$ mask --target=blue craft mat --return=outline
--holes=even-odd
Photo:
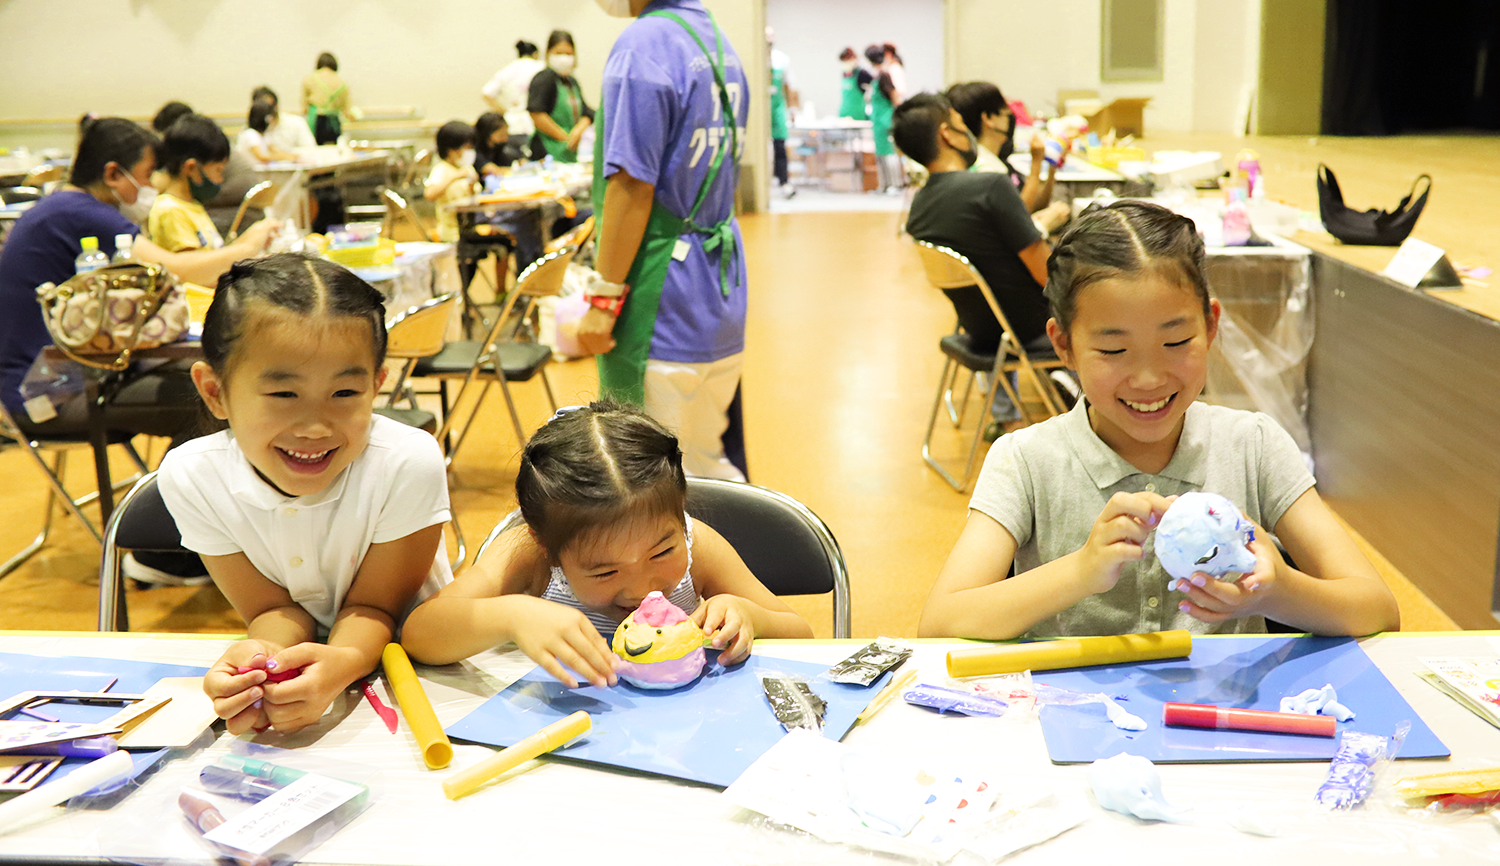
[[[830,682],[826,677],[828,666],[752,655],[746,662],[727,669],[712,661],[704,675],[688,687],[669,691],[641,690],[623,683],[615,688],[586,687],[569,690],[539,666],[446,730],[451,738],[495,746],[509,746],[576,711],[585,710],[592,716],[592,728],[584,737],[550,754],[557,758],[648,773],[725,788],[785,734],[764,696],[760,676],[779,672],[802,677],[828,705],[822,734],[840,740],[890,676],[889,672],[867,687]]]
[[[5,653],[0,653],[0,700],[27,691],[97,691],[114,679],[119,679],[108,691],[126,694],[142,693],[164,677],[204,676],[208,668],[125,660],[81,657],[60,657]],[[43,712],[65,721],[101,721],[119,712],[120,706],[88,706],[53,703],[41,708]],[[132,752],[135,769],[132,776],[136,776],[155,765],[167,751]],[[64,761],[48,778],[49,783],[88,763],[89,759],[71,758]],[[30,717],[19,715],[22,720]]]
[[[1108,721],[1102,703],[1042,706],[1040,718],[1049,754],[1054,764],[1084,763],[1126,752],[1158,762],[1217,763],[1256,761],[1327,761],[1336,753],[1338,738],[1163,726],[1162,705],[1167,702],[1199,703],[1238,708],[1278,710],[1281,697],[1332,683],[1341,702],[1355,712],[1357,718],[1337,728],[1390,736],[1403,719],[1412,723],[1399,758],[1445,757],[1451,754],[1352,638],[1299,638],[1272,636],[1238,636],[1195,639],[1190,658],[1033,673],[1034,681],[1081,692],[1104,693],[1121,700],[1122,707],[1148,722],[1145,732],[1123,732]]]

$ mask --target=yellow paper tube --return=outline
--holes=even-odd
[[[422,751],[423,759],[428,769],[442,769],[452,761],[453,749],[438,720],[404,649],[398,643],[388,643],[382,652],[382,665],[400,708]]]
[[[1032,670],[1046,670],[1186,657],[1190,654],[1192,645],[1191,635],[1186,629],[1151,633],[1058,639],[1015,644],[997,645],[950,651],[947,657],[948,674],[953,677],[983,676]]]
[[[587,712],[579,711],[542,729],[536,733],[469,768],[455,774],[443,782],[443,789],[447,797],[455,800],[467,795],[491,780],[524,762],[552,751],[590,730],[591,718]]]

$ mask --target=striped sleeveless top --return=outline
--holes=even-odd
[[[585,607],[574,595],[561,568],[552,565],[549,582],[541,597],[546,600],[558,603],[580,611],[592,623],[607,642],[611,640],[620,622],[604,614]],[[691,575],[693,534],[693,519],[684,513],[688,566],[681,580],[667,596],[670,602],[683,610],[685,614],[691,615],[701,602]]]

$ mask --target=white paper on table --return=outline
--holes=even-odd
[[[1416,288],[1418,284],[1444,255],[1444,250],[1434,245],[1409,236],[1402,244],[1382,273],[1392,279],[1411,288]]]
[[[832,842],[901,855],[945,862],[955,856],[964,846],[966,829],[986,818],[995,798],[995,789],[988,782],[942,769],[926,768],[887,754],[870,755],[866,768],[877,763],[890,768],[893,798],[901,798],[908,783],[926,792],[925,802],[919,805],[920,819],[905,836],[890,835],[867,826],[850,807],[843,765],[850,757],[862,757],[856,749],[807,731],[795,729],[769,750],[724,791],[724,796],[735,804]]]

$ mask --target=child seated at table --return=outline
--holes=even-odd
[[[1319,496],[1293,439],[1266,415],[1198,403],[1222,309],[1205,282],[1203,245],[1191,220],[1148,202],[1124,201],[1086,212],[1048,258],[1049,336],[1060,358],[1078,374],[1084,396],[1070,413],[1004,436],[993,445],[977,483],[966,524],[928,598],[919,627],[920,635],[994,639],[1063,635],[1123,634],[1175,629],[1203,632],[1264,632],[1265,618],[1321,635],[1360,635],[1399,628],[1399,611],[1389,589]],[[1237,580],[1220,580],[1199,572],[1184,580],[1171,580],[1154,555],[1152,532],[1176,495],[1200,489],[1228,497],[1259,527],[1251,547],[1257,566]],[[1272,529],[1297,566],[1287,563],[1264,528]]]
[[[252,104],[247,116],[247,124],[236,140],[236,148],[248,154],[258,163],[297,161],[297,155],[275,143],[276,132],[280,124],[279,110],[273,101],[255,100]]]
[[[435,142],[436,155],[424,188],[424,198],[436,205],[439,241],[455,244],[459,239],[459,229],[456,215],[448,204],[475,194],[478,174],[474,167],[475,155],[475,129],[464,122],[455,120],[444,124],[436,133]]]
[[[413,658],[429,664],[451,663],[509,641],[571,689],[582,680],[600,687],[616,684],[615,658],[606,639],[651,591],[659,591],[701,627],[721,654],[719,662],[727,666],[746,659],[755,638],[809,638],[813,633],[806,622],[760,583],[725,539],[706,524],[685,514],[686,483],[678,439],[639,409],[599,401],[587,406],[560,410],[525,446],[515,486],[523,523],[499,537],[465,574],[411,613],[401,641]]]
[[[505,116],[494,111],[481,114],[474,125],[476,154],[475,167],[482,178],[491,175],[500,175],[517,163],[525,161],[520,148],[510,143],[509,127]]]
[[[229,139],[212,119],[197,114],[185,114],[172,123],[164,133],[159,163],[167,178],[166,184],[151,206],[146,224],[148,239],[169,252],[223,248],[224,242],[205,206],[219,194],[230,155]]]
[[[233,735],[269,727],[288,732],[315,723],[344,689],[372,671],[410,606],[451,580],[441,529],[450,516],[443,454],[432,435],[371,413],[383,378],[387,336],[381,295],[341,265],[287,254],[236,263],[221,281],[203,326],[203,360],[192,367],[193,382],[213,416],[228,422],[228,430],[188,442],[167,454],[160,465],[158,487],[187,548],[201,554],[210,576],[248,625],[248,638],[232,644],[205,677],[204,688]],[[292,671],[296,678],[271,681]]]

